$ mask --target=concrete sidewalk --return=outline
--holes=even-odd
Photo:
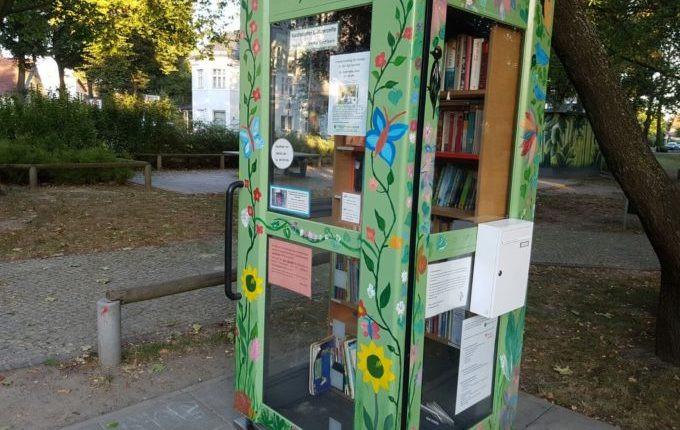
[[[65,428],[69,430],[105,430],[110,428],[136,430],[157,430],[161,429],[174,430],[223,430],[232,429],[232,421],[239,416],[233,409],[233,376],[227,375],[208,381],[153,399]],[[617,428],[607,424],[596,421],[538,398],[521,393],[518,406],[515,428],[535,430],[604,430]]]

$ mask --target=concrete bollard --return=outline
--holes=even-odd
[[[120,301],[113,301],[103,298],[97,302],[97,319],[98,351],[99,363],[102,368],[114,368],[120,365],[121,359],[121,305]]]
[[[38,179],[37,168],[34,166],[30,166],[29,169],[29,187],[32,191],[33,190],[37,189],[38,185]]]

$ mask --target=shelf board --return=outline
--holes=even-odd
[[[479,154],[459,152],[448,152],[436,151],[436,158],[439,159],[462,160],[469,161],[479,161]]]
[[[344,145],[342,146],[338,146],[335,148],[337,151],[354,152],[365,152],[365,148],[364,146],[350,145]]]
[[[346,302],[335,298],[331,298],[331,301],[336,304],[341,305],[354,310],[358,309],[358,305],[350,302]]]
[[[432,205],[432,214],[438,216],[465,220],[473,222],[476,222],[475,212],[471,211],[455,208],[449,207],[444,207]]]
[[[479,90],[456,90],[440,91],[440,98],[442,102],[453,100],[478,99],[484,99],[486,95],[486,89]]]
[[[439,336],[429,333],[425,332],[425,337],[434,341],[453,347],[454,347],[458,348],[447,338]]]

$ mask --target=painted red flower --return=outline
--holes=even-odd
[[[367,315],[367,313],[363,300],[359,300],[357,311],[358,317],[362,317]]]
[[[247,416],[251,417],[253,413],[252,406],[252,401],[245,392],[239,390],[235,392],[234,397],[234,405],[235,409]]]
[[[524,131],[521,154],[523,157],[528,155],[529,160],[532,161],[536,152],[538,132],[538,127],[535,115],[532,111],[527,111],[521,124]]]
[[[259,223],[256,227],[256,234],[258,235],[262,235],[264,232],[264,227],[261,225]]]
[[[386,64],[386,56],[385,52],[381,52],[375,59],[375,63],[376,67],[381,68],[383,68]]]
[[[258,187],[254,190],[253,195],[253,197],[256,202],[259,202],[262,196],[262,194]]]
[[[259,102],[261,98],[261,92],[259,88],[257,88],[253,91],[252,96],[255,101],[255,102]]]
[[[257,30],[257,24],[255,20],[252,20],[249,25],[251,33],[255,33]]]
[[[243,40],[245,38],[245,34],[242,30],[240,31],[239,32],[239,36],[240,40]]]
[[[417,127],[418,123],[415,119],[410,122],[410,131],[414,132],[417,131]]]
[[[375,243],[375,231],[373,228],[367,227],[366,230],[366,234],[367,238],[370,242]]]
[[[249,216],[252,217],[254,216],[254,208],[252,206],[248,205],[247,210]]]
[[[257,11],[258,10],[258,6],[259,2],[258,0],[252,0],[252,9],[253,11]]]
[[[403,38],[407,40],[411,40],[413,37],[413,28],[411,27],[406,27],[403,33]]]
[[[243,184],[244,182],[244,187],[246,188],[250,188],[250,181],[248,179],[244,179]]]
[[[254,55],[258,55],[260,52],[261,48],[260,44],[259,39],[256,39],[253,43],[252,48]]]

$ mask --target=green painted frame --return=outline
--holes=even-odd
[[[431,49],[444,43],[446,4],[526,30],[524,44],[509,217],[533,220],[542,134],[543,110],[552,20],[553,0],[544,0],[545,11],[537,0],[391,0],[241,0],[241,66],[240,137],[242,144],[238,174],[246,185],[239,195],[238,285],[245,298],[237,303],[236,336],[235,407],[252,421],[270,429],[292,429],[296,426],[262,403],[263,361],[258,352],[262,349],[265,305],[266,237],[270,235],[361,259],[359,317],[375,322],[382,330],[380,339],[358,334],[359,347],[354,427],[375,430],[418,428],[422,362],[424,299],[428,262],[475,252],[476,229],[429,235],[434,153],[427,149],[436,133],[438,105],[421,104],[422,79],[428,79],[423,56],[425,42]],[[282,20],[368,4],[373,5],[369,107],[367,149],[365,156],[363,222],[359,232],[267,211],[268,191],[269,79],[269,23]],[[510,428],[516,407],[524,321],[524,309],[500,318],[493,414],[475,427],[482,429]],[[427,2],[433,3],[429,40],[425,40]],[[417,227],[416,240],[411,244],[412,230]],[[418,138],[424,141],[417,155]],[[412,324],[407,334],[409,312]]]

